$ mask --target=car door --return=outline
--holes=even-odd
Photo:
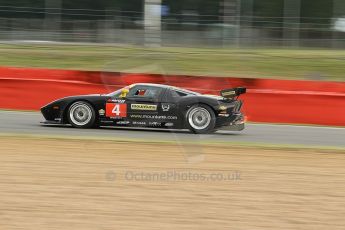
[[[145,127],[152,126],[161,126],[160,120],[161,120],[160,116],[161,102],[162,95],[166,89],[160,87],[148,85],[137,85],[130,89],[126,97],[127,111],[127,117],[129,122],[130,120],[130,125],[133,126]]]
[[[180,96],[175,90],[168,88],[162,98],[161,105],[161,111],[160,111],[164,118],[165,125],[166,127],[179,128],[183,127],[183,122],[184,118],[183,114],[181,114],[179,106],[179,102],[181,98],[181,94]]]

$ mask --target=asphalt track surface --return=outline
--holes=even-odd
[[[164,141],[172,141],[181,142],[185,141],[194,142],[221,142],[244,143],[258,144],[281,145],[299,145],[317,147],[328,147],[345,148],[345,128],[283,125],[261,124],[247,124],[245,130],[241,132],[220,131],[211,135],[197,135],[189,133],[187,130],[177,130],[173,131],[167,130],[156,130],[108,127],[97,129],[77,129],[67,126],[56,126],[39,124],[45,120],[39,112],[0,111],[0,133],[13,135],[17,134],[24,135],[36,135],[59,136],[110,138],[121,138],[137,140]]]

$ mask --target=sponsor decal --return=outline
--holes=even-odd
[[[168,104],[162,104],[162,109],[165,113],[166,112],[170,110],[170,105]]]
[[[175,125],[172,123],[166,123],[165,126],[167,127],[171,127]]]
[[[221,106],[220,105],[219,110],[227,110],[227,107],[225,106]]]
[[[219,113],[218,116],[221,117],[229,117],[231,115],[223,113]]]
[[[125,100],[123,99],[109,99],[108,102],[120,103],[121,104],[125,103]]]
[[[162,126],[162,123],[160,122],[149,122],[149,126]]]
[[[236,94],[236,92],[234,91],[230,91],[226,92],[224,92],[223,91],[222,96],[226,97],[224,96],[231,96]]]
[[[105,116],[105,110],[104,109],[100,109],[99,111],[99,115],[103,116],[104,114]]]
[[[142,121],[133,121],[132,124],[135,125],[145,126],[146,124],[146,122]]]
[[[131,122],[127,121],[119,121],[117,122],[116,123],[116,124],[121,125],[127,125]]]
[[[127,104],[108,103],[107,103],[106,106],[106,117],[115,118],[122,118],[127,117]]]
[[[149,115],[143,114],[145,115],[139,114],[132,114],[131,113],[130,118],[137,119],[146,119],[163,120],[177,120],[178,118],[177,116],[173,116],[159,115]]]
[[[139,110],[152,111],[156,111],[157,109],[157,105],[145,104],[131,104],[131,109],[134,110]]]

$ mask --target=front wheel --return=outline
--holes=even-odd
[[[191,132],[198,134],[204,134],[211,133],[214,131],[216,120],[215,114],[211,108],[209,106],[205,105],[194,105],[187,111],[186,116],[186,122]]]
[[[96,122],[96,115],[95,111],[92,106],[88,103],[83,101],[79,101],[74,103],[69,107],[68,112],[68,118],[69,122],[73,127],[80,128],[90,128],[94,126]]]

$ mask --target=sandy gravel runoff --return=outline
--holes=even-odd
[[[345,151],[276,149],[245,147],[184,145],[132,143],[107,141],[73,140],[0,137],[0,229],[51,230],[49,229],[80,230],[149,229],[294,229],[345,229]]]

